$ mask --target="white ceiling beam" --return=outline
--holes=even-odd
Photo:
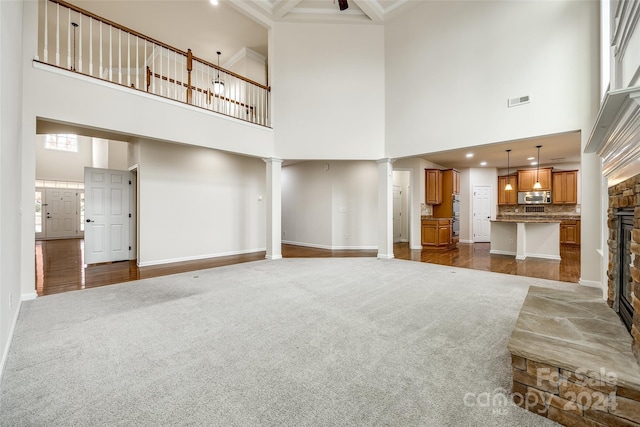
[[[279,0],[273,9],[273,20],[277,20],[284,17],[288,13],[296,7],[303,0]]]
[[[250,0],[244,0],[242,1],[227,1],[226,3],[248,17],[253,19],[261,25],[269,29],[273,26],[273,21],[271,12],[267,10],[263,2]]]
[[[379,24],[383,23],[384,17],[384,11],[377,1],[365,0],[352,0],[374,23]]]

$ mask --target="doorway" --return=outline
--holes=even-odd
[[[490,242],[490,233],[491,225],[490,221],[491,217],[491,186],[473,186],[473,242]]]
[[[410,188],[411,171],[395,170],[393,172],[393,210],[392,214],[393,226],[393,243],[405,242],[409,242],[410,198]]]
[[[35,240],[67,239],[82,238],[84,233],[83,217],[84,213],[84,188],[82,183],[61,181],[40,180],[36,181],[35,197]]]

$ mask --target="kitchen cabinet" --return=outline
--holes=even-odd
[[[552,204],[577,204],[577,184],[578,170],[571,170],[573,171],[552,172],[552,180],[553,184],[552,189]]]
[[[537,169],[518,170],[517,175],[518,191],[524,192],[537,191],[552,191],[552,168],[539,168],[539,176]],[[537,175],[541,185],[541,189],[534,189],[533,187],[536,182]]]
[[[581,221],[579,220],[562,220],[560,227],[560,244],[580,245]]]
[[[452,218],[432,218],[426,219],[426,218],[422,220],[422,246],[441,248],[448,248],[454,245],[452,233]]]
[[[442,172],[438,169],[425,169],[425,189],[426,187],[425,202],[426,204],[437,205],[442,202],[442,191],[441,178]]]
[[[438,218],[444,218],[453,217],[453,195],[459,195],[459,172],[454,169],[440,171],[441,180],[440,178],[441,187],[441,203],[433,207],[433,217]]]
[[[460,194],[460,174],[458,170],[453,169],[451,170],[452,182],[452,193],[458,195]]]
[[[518,201],[517,196],[518,188],[517,181],[517,177],[514,175],[507,176],[498,176],[498,205],[517,205]],[[507,182],[511,183],[512,190],[504,190]]]

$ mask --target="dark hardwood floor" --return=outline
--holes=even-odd
[[[83,239],[66,239],[62,240],[36,241],[36,288],[39,296],[84,289],[135,280],[265,259],[265,251],[261,252],[155,266],[137,267],[135,261],[127,261],[105,264],[84,266],[83,249]],[[489,254],[489,243],[459,244],[457,248],[449,250],[411,250],[407,243],[394,244],[394,258],[516,275],[556,280],[577,283],[580,277],[580,248],[575,246],[561,246],[561,261],[556,261],[532,258],[517,262],[513,256]],[[282,254],[285,258],[308,257],[375,257],[378,250],[329,250],[282,244]]]

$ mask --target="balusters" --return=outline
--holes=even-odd
[[[118,29],[118,83],[122,85],[122,46],[121,37],[122,31]]]
[[[93,75],[93,25],[92,27],[93,18],[89,17],[89,32],[90,36],[89,47],[89,75]]]
[[[108,76],[108,80],[112,82],[113,80],[113,57],[112,59],[113,53],[112,55],[113,50],[112,45],[113,47],[112,40],[112,28],[113,27],[109,26],[109,61]]]
[[[71,9],[68,9],[67,33],[67,68],[71,70]]]
[[[79,36],[78,41],[79,45],[78,52],[79,52],[78,57],[78,69],[75,71],[83,72],[82,57],[83,59],[82,48],[83,45],[82,40],[82,14],[78,13],[78,24]],[[75,41],[75,33],[74,35],[74,43]],[[74,45],[74,49],[75,51],[75,47]],[[75,63],[74,66],[75,68]]]
[[[45,0],[44,5],[44,30],[43,37],[43,59],[45,63],[48,63],[48,5],[49,1]]]
[[[127,86],[131,88],[131,76],[130,51],[130,33],[127,32]]]
[[[60,6],[57,2],[56,7],[56,60],[55,64],[56,66],[60,66],[60,12]]]
[[[103,43],[102,38],[102,22],[100,22],[99,27],[99,74],[101,78],[104,78],[103,62],[103,58],[102,43]]]

